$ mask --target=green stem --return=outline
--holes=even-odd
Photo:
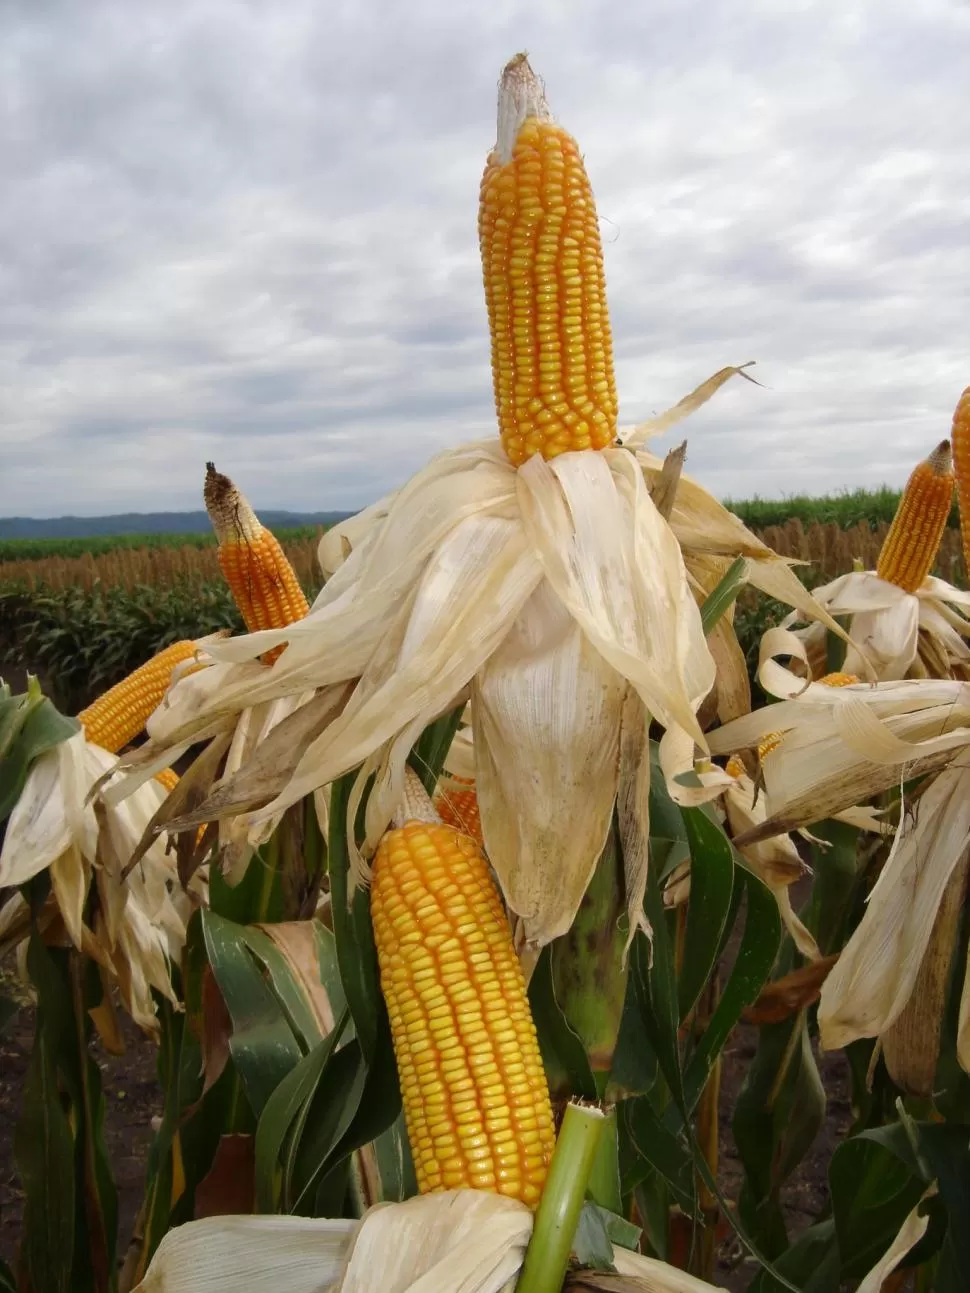
[[[618,1153],[617,1119],[615,1108],[605,1114],[603,1128],[589,1176],[588,1193],[593,1202],[619,1215],[624,1214]]]
[[[515,1293],[560,1293],[605,1118],[600,1108],[571,1102],[567,1107],[536,1216],[533,1231]]]

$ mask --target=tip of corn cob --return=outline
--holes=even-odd
[[[952,474],[953,466],[953,456],[950,441],[944,438],[925,460],[936,476],[946,476]]]
[[[213,462],[209,461],[206,465],[206,473],[203,491],[204,503],[217,537],[220,543],[230,539],[237,541],[258,538],[263,528],[246,498],[238,489],[229,477],[217,471]]]
[[[531,67],[526,53],[522,52],[514,56],[504,67],[499,83],[497,137],[496,148],[497,160],[503,165],[512,159],[515,144],[521,127],[527,119],[553,120],[546,98],[543,83]]]
[[[408,765],[405,769],[404,788],[402,799],[392,819],[392,828],[399,828],[412,821],[441,824],[442,819],[418,774]]]

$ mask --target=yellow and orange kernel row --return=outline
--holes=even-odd
[[[491,342],[494,391],[502,443],[510,460],[516,467],[538,452],[548,459],[569,450],[607,447],[616,434],[617,401],[603,259],[595,202],[577,142],[553,120],[534,114],[523,119],[509,157],[498,148],[489,156],[480,189],[479,234]],[[514,60],[505,75],[534,75],[523,60]]]
[[[879,577],[909,592],[915,592],[929,574],[936,558],[952,505],[954,483],[953,460],[949,441],[943,441],[911,474],[880,552],[876,572]]]
[[[471,839],[444,823],[410,821],[385,835],[374,859],[371,904],[376,946],[400,1078],[406,1124],[420,1192],[466,1187],[495,1191],[535,1206],[540,1196],[555,1141],[551,1103],[523,978],[504,908],[482,852]]]
[[[456,785],[437,789],[434,798],[434,806],[443,821],[461,831],[473,839],[479,846],[483,846],[483,838],[477,792],[474,782],[464,778],[452,778]]]
[[[168,687],[175,667],[193,656],[197,645],[192,641],[184,640],[171,644],[98,698],[77,715],[88,741],[116,754],[130,743],[143,729],[148,718],[160,704]]]
[[[309,605],[292,566],[275,536],[261,524],[246,499],[229,478],[217,471],[209,461],[204,486],[204,501],[219,544],[217,557],[222,571],[249,632],[283,627],[304,617],[309,612]],[[270,664],[285,647],[277,647],[262,658]]]
[[[953,461],[958,493],[962,539],[966,569],[970,572],[970,386],[962,394],[954,412],[951,434]]]

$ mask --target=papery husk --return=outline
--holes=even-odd
[[[941,678],[966,676],[970,658],[970,647],[965,640],[970,634],[970,621],[960,608],[970,608],[970,593],[930,576],[912,594],[868,571],[851,571],[813,590],[814,597],[834,616],[849,617],[848,630],[851,641],[842,666],[844,671],[857,673],[869,662],[880,682],[909,677],[932,677]],[[814,669],[824,665],[825,642],[816,624],[795,630],[808,648]],[[792,627],[803,616],[791,615],[783,623],[784,628]]]
[[[740,847],[739,851],[750,868],[767,886],[776,900],[781,918],[799,953],[810,961],[819,960],[821,954],[815,939],[793,910],[788,888],[808,871],[789,835],[779,835],[765,841]],[[724,792],[725,813],[732,838],[741,837],[766,820],[767,812],[764,797],[757,795],[753,781],[743,773]]]
[[[754,361],[748,361],[742,365],[725,367],[706,379],[673,406],[659,415],[620,432],[619,439],[625,449],[637,449],[652,437],[656,437],[670,429],[706,403],[731,377],[739,375],[756,385],[760,385],[745,370],[754,365]]]
[[[186,1223],[166,1233],[135,1293],[504,1293],[511,1293],[531,1236],[534,1213],[519,1201],[484,1191],[456,1190],[415,1197],[404,1202],[372,1206],[361,1221],[313,1219],[290,1216],[222,1216]],[[709,1293],[717,1287],[657,1260],[614,1247],[615,1287],[640,1293]],[[567,1278],[565,1287],[584,1288],[582,1281],[606,1279],[604,1272],[578,1272]],[[595,1282],[586,1288],[608,1287]]]
[[[379,1205],[369,1211],[354,1238],[344,1272],[330,1293],[404,1293],[417,1289],[432,1293],[499,1293],[520,1269],[532,1231],[533,1213],[519,1201],[483,1191],[455,1190],[412,1198],[400,1204]]]
[[[696,719],[696,710],[715,682],[715,666],[703,634],[699,610],[688,585],[682,554],[669,527],[656,510],[633,458],[621,450],[591,454],[567,454],[547,462],[536,454],[518,472],[519,499],[524,527],[541,561],[543,572],[558,597],[608,664],[635,688],[648,712],[666,728],[675,726],[687,731],[704,750],[707,746]]]
[[[865,913],[823,986],[818,1009],[820,1040],[824,1049],[838,1049],[861,1037],[883,1036],[900,1016],[911,998],[949,879],[966,857],[970,830],[970,801],[966,769],[955,767],[943,771],[921,795],[915,815],[904,815],[888,858],[868,900]]]
[[[129,865],[152,819],[165,799],[163,786],[149,779],[119,805],[109,808],[92,797],[93,788],[114,775],[116,757],[88,741],[80,731],[33,762],[22,793],[9,818],[0,863],[0,884],[20,884],[47,868],[57,914],[68,940],[116,979],[127,1011],[142,1030],[156,1035],[158,1026],[152,994],[153,989],[175,1002],[169,962],[181,954],[188,912],[177,909],[170,892],[178,885],[173,862],[166,854],[164,840],[154,839],[133,867]],[[93,928],[84,922],[92,882],[97,886],[98,900]],[[200,901],[205,893],[197,888],[194,901]]]
[[[545,583],[538,588],[509,633],[474,681],[472,703],[475,744],[475,779],[486,850],[511,909],[522,918],[525,939],[541,946],[569,930],[606,841],[616,796],[621,712],[627,685],[600,656]],[[573,811],[581,800],[582,815]]]
[[[901,681],[869,685],[862,683],[836,688],[806,681],[778,663],[775,655],[805,656],[804,645],[789,631],[774,628],[763,636],[758,679],[769,694],[780,697],[782,702],[764,707],[709,734],[712,753],[729,754],[754,747],[771,732],[785,733],[785,740],[763,758],[762,765],[769,818],[738,842],[748,844],[840,814],[897,784],[904,772],[909,778],[947,766],[970,741],[970,685],[950,680]]]
[[[164,1235],[144,1277],[132,1293],[324,1293],[339,1278],[353,1235],[360,1223],[352,1220],[329,1220],[291,1216],[216,1216],[182,1224]]]
[[[927,1198],[935,1194],[937,1188],[934,1183],[925,1193],[919,1203],[907,1216],[889,1247],[857,1286],[856,1293],[880,1293],[886,1280],[897,1268],[902,1260],[926,1233],[929,1223],[929,1214],[920,1215],[920,1209]]]
[[[970,853],[965,853],[956,865],[943,893],[927,948],[923,956],[908,1002],[896,1020],[882,1036],[882,1053],[889,1073],[896,1085],[908,1094],[929,1097],[934,1093],[943,1018],[953,961],[956,954],[970,865]]]
[[[709,1293],[713,1290],[723,1289],[724,1285],[713,1285],[678,1268],[661,1261],[614,1246],[613,1258],[616,1274],[593,1271],[578,1271],[568,1276],[564,1286],[564,1293],[573,1288],[579,1293],[662,1293]]]

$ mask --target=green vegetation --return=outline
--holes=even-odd
[[[902,493],[884,486],[876,490],[858,489],[825,496],[792,495],[779,500],[763,499],[757,496],[747,501],[724,500],[724,505],[737,515],[745,524],[754,529],[784,525],[795,518],[805,525],[835,523],[845,529],[864,522],[874,529],[881,523],[891,523]],[[955,528],[959,526],[958,508],[955,500],[948,525]]]
[[[188,581],[163,587],[141,586],[129,592],[125,588],[63,589],[41,594],[12,590],[0,591],[0,670],[19,665],[41,675],[47,692],[62,712],[74,714],[157,652],[178,639],[195,639],[224,628],[243,633],[243,624],[226,584]]]
[[[83,537],[7,539],[0,539],[0,563],[12,561],[39,560],[50,558],[75,558],[88,554],[96,556],[120,550],[132,550],[187,547],[206,548],[215,546],[215,537],[210,528],[209,532],[150,532]],[[281,544],[315,538],[319,528],[316,524],[272,528]]]

